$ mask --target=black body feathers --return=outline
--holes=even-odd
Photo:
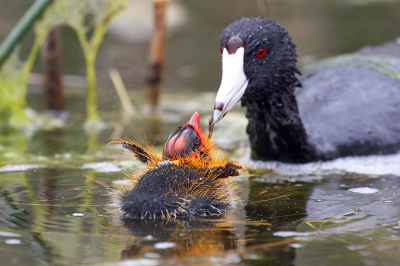
[[[244,61],[243,70],[248,80],[248,85],[241,99],[242,103],[247,109],[246,115],[249,121],[247,129],[252,153],[252,159],[261,160],[274,160],[293,163],[300,163],[321,160],[330,160],[338,157],[394,153],[400,151],[400,40],[377,47],[365,49],[359,52],[325,61],[308,71],[301,77],[297,78],[296,57],[295,46],[285,30],[273,21],[265,18],[244,18],[232,23],[225,28],[221,35],[221,48],[233,36],[240,36],[244,45]],[[257,58],[255,52],[262,47],[267,51],[264,58]]]
[[[199,216],[221,215],[231,206],[233,193],[230,182],[224,180],[220,180],[212,175],[205,178],[204,174],[208,169],[193,169],[187,166],[167,165],[152,169],[142,175],[137,182],[134,188],[126,193],[121,198],[121,208],[127,217],[144,218],[159,218],[163,219],[178,218],[187,218]]]

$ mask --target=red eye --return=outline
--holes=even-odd
[[[257,56],[255,57],[262,58],[266,55],[267,52],[265,48],[261,48],[257,50],[255,54]]]
[[[218,48],[220,49],[220,52],[222,55],[223,51],[222,47]]]

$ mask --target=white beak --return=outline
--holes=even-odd
[[[213,119],[214,123],[220,121],[231,108],[240,100],[246,89],[248,84],[248,80],[244,73],[243,67],[244,63],[244,47],[239,47],[234,54],[228,54],[227,48],[224,48],[222,56],[222,77],[221,84],[216,97],[214,108]]]

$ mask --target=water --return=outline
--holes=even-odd
[[[273,265],[319,265],[344,263],[344,265],[362,265],[369,261],[375,265],[389,265],[399,259],[398,248],[400,225],[398,221],[400,206],[400,185],[397,176],[381,176],[377,178],[353,175],[332,175],[313,182],[290,181],[283,179],[272,183],[261,177],[255,178],[239,177],[241,205],[221,219],[199,219],[173,222],[130,220],[116,223],[114,215],[106,207],[112,182],[122,178],[121,172],[107,173],[64,166],[1,174],[0,244],[2,256],[1,265],[25,264],[34,265],[65,265],[115,263],[126,264],[127,260],[146,265],[186,265],[190,263],[197,265],[257,265],[261,262],[267,262]],[[352,193],[349,188],[368,187],[380,190],[373,194]]]
[[[67,127],[59,130],[24,133],[10,131],[0,133],[0,265],[288,265],[397,265],[400,258],[398,253],[400,236],[399,212],[400,206],[399,155],[340,159],[325,163],[312,163],[300,166],[271,162],[262,164],[248,161],[247,137],[245,133],[246,120],[242,109],[238,106],[215,128],[214,136],[220,146],[250,167],[237,181],[241,188],[240,195],[241,203],[221,219],[200,219],[171,222],[134,220],[120,222],[107,207],[114,181],[123,180],[123,173],[139,169],[141,165],[115,145],[105,146],[116,137],[128,137],[161,145],[176,126],[186,121],[195,110],[199,111],[202,117],[201,126],[206,128],[220,78],[220,56],[218,48],[218,34],[227,23],[243,16],[258,16],[265,12],[289,30],[298,47],[300,64],[308,63],[320,58],[354,50],[366,44],[374,45],[393,39],[398,35],[400,1],[360,1],[345,0],[325,2],[317,1],[267,1],[267,12],[260,1],[245,1],[192,1],[178,2],[185,13],[183,24],[176,23],[168,38],[165,84],[160,113],[154,116],[147,116],[139,113],[125,120],[121,117],[115,91],[109,81],[108,70],[110,66],[118,68],[135,104],[139,107],[142,97],[143,77],[148,43],[140,38],[129,44],[110,32],[100,50],[98,68],[100,113],[108,127],[101,132],[87,133],[83,128],[85,104],[85,94],[81,80],[65,88],[66,108],[70,115]],[[75,37],[71,31],[63,29],[64,74],[80,76],[84,75],[84,66]],[[0,0],[0,37],[4,36],[32,1],[20,0],[8,1]],[[37,111],[43,110],[43,97],[40,85],[35,83],[29,87],[28,104]],[[30,35],[24,42],[23,55],[27,53]],[[39,62],[34,71],[40,72]]]

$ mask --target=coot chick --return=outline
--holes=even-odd
[[[226,114],[239,100],[247,109],[246,116],[248,120],[247,132],[249,136],[252,160],[273,160],[294,163],[301,163],[320,160],[328,160],[340,157],[395,153],[400,150],[400,40],[377,47],[362,50],[356,53],[325,61],[318,65],[300,78],[294,74],[300,74],[296,67],[296,55],[295,46],[285,30],[274,21],[261,17],[240,19],[227,26],[222,33],[220,42],[223,70],[221,85],[217,94],[212,118],[215,123],[221,120]]]
[[[126,184],[119,185],[113,196],[113,206],[117,209],[122,218],[128,217],[146,219],[165,219],[186,218],[210,216],[219,216],[231,208],[238,200],[236,195],[237,185],[230,177],[239,175],[239,171],[242,167],[238,164],[230,161],[221,152],[214,148],[214,144],[203,134],[199,125],[199,114],[195,112],[189,122],[178,127],[170,134],[164,146],[162,156],[156,155],[149,147],[145,148],[133,141],[120,139],[114,142],[121,144],[125,148],[130,150],[137,159],[147,165],[147,169],[127,174],[128,179]]]

